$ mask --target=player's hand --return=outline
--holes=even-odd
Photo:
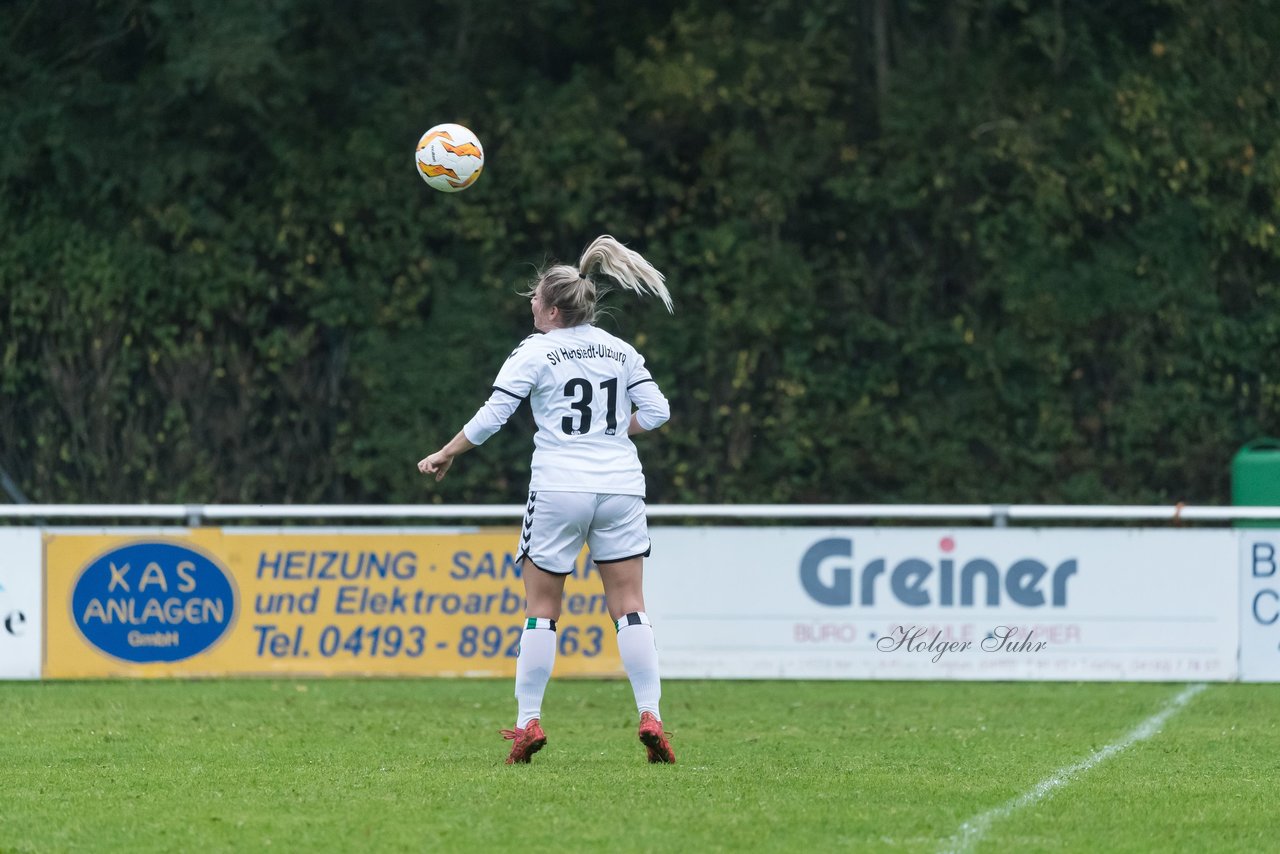
[[[421,460],[418,464],[418,468],[421,473],[435,476],[436,481],[442,480],[452,464],[454,458],[438,451]]]

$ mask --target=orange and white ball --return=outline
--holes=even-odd
[[[415,159],[418,171],[425,182],[433,188],[445,192],[458,192],[470,186],[479,178],[484,166],[484,152],[478,137],[466,127],[457,124],[446,123],[435,126],[422,135],[417,146]]]

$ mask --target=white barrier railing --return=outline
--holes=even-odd
[[[652,519],[748,519],[986,521],[1000,528],[1011,522],[1055,521],[1141,521],[1171,523],[1226,523],[1242,520],[1272,520],[1280,524],[1280,506],[1098,505],[1027,505],[985,504],[957,505],[857,504],[660,504],[647,506],[647,515]],[[389,521],[411,519],[520,519],[525,509],[524,504],[470,505],[406,505],[176,504],[61,505],[57,504],[0,504],[0,520],[73,520],[118,519],[177,521],[193,527],[224,520],[260,520],[349,519]]]

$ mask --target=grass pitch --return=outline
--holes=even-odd
[[[0,850],[7,851],[582,851],[1043,851],[1266,850],[1276,846],[1273,811],[1280,776],[1280,685],[1211,684],[1131,744],[1125,736],[1167,708],[1183,684],[667,681],[662,710],[680,764],[650,767],[635,736],[634,706],[627,682],[553,680],[543,709],[549,743],[529,766],[508,767],[498,729],[511,726],[515,708],[509,681],[435,680],[208,681],[0,683],[5,745],[0,783]]]

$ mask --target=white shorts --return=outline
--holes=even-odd
[[[567,574],[573,571],[578,557],[585,542],[594,563],[609,563],[650,555],[650,546],[644,500],[642,496],[570,492],[530,491],[517,548],[520,559],[527,557],[540,569],[559,574]]]

